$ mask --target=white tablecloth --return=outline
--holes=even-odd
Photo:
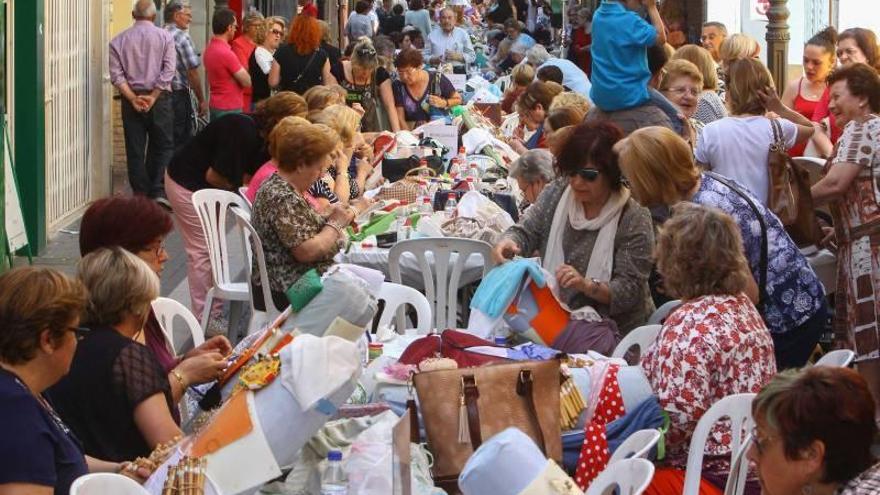
[[[372,248],[367,250],[341,253],[336,256],[335,261],[342,263],[349,263],[378,270],[386,275],[386,279],[390,281],[389,260],[389,250],[382,248]],[[424,292],[425,288],[422,271],[415,256],[410,253],[404,253],[400,261],[402,284]],[[471,255],[464,265],[460,280],[459,287],[465,286],[478,280],[482,277],[484,262],[480,255]],[[427,253],[428,264],[432,267],[434,266],[432,253]],[[450,257],[450,269],[457,259],[457,254],[453,253]]]

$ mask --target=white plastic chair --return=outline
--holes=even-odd
[[[231,276],[229,253],[226,235],[226,223],[229,210],[234,207],[243,209],[247,207],[243,199],[235,193],[214,189],[203,189],[192,194],[192,201],[199,218],[209,251],[212,273],[212,286],[207,293],[201,323],[203,329],[207,328],[213,301],[216,298],[236,302],[250,302],[249,282],[233,282]]]
[[[148,491],[135,481],[125,476],[114,473],[93,473],[84,475],[76,479],[72,484],[70,488],[70,495],[105,495],[109,494],[118,495],[149,495]]]
[[[617,493],[624,495],[641,495],[652,481],[655,469],[653,463],[645,459],[637,458],[630,458],[611,463],[598,475],[588,488],[584,495],[602,495],[614,493],[614,488],[618,489]]]
[[[730,472],[725,487],[724,495],[743,495],[746,483],[748,470],[747,468],[749,463],[746,456],[753,440],[752,435],[748,435],[736,453],[730,468]]]
[[[645,429],[634,432],[621,443],[609,459],[608,465],[625,459],[638,458],[646,458],[650,451],[659,441],[661,434],[659,430],[655,429]]]
[[[662,324],[671,312],[681,306],[682,302],[681,300],[673,300],[665,303],[659,308],[654,311],[649,318],[647,324],[649,325],[658,324]]]
[[[159,297],[151,303],[153,311],[166,338],[176,355],[183,355],[183,349],[176,345],[177,340],[174,334],[174,323],[175,317],[183,318],[192,340],[193,347],[197,347],[205,341],[204,334],[198,321],[188,308],[174,299]],[[187,342],[184,337],[183,342]]]
[[[492,246],[483,241],[460,238],[433,237],[400,241],[389,250],[389,272],[392,282],[400,284],[402,280],[400,264],[400,260],[404,253],[410,253],[415,256],[422,273],[427,300],[431,303],[434,322],[432,328],[440,329],[456,328],[458,304],[458,291],[463,270],[467,259],[474,255],[483,256],[483,278],[494,265],[491,255]],[[453,253],[458,254],[454,263],[450,268],[450,263]],[[432,253],[434,263],[429,263],[427,253]]]
[[[417,317],[416,332],[420,335],[427,335],[431,331],[432,318],[431,307],[427,298],[415,289],[399,284],[384,281],[376,298],[385,301],[385,306],[383,312],[378,321],[378,327],[389,325],[394,317],[396,330],[402,334],[408,327],[405,316],[402,311],[404,306],[408,304],[414,307]]]
[[[281,312],[276,308],[272,297],[264,251],[260,237],[250,221],[249,215],[241,210],[233,209],[232,212],[235,218],[237,226],[240,231],[246,261],[247,287],[250,294],[249,300],[251,306],[252,316],[249,323],[248,334],[255,332],[263,326],[276,318]],[[259,273],[261,289],[261,293],[255,294],[251,283],[252,275],[255,266]],[[255,309],[253,302],[257,298],[262,298],[266,311],[259,311]]]
[[[638,347],[640,356],[643,356],[645,352],[657,338],[662,328],[661,324],[652,324],[638,327],[630,331],[619,343],[610,357],[617,358],[623,358],[633,345]]]
[[[238,188],[238,193],[241,197],[247,207],[248,212],[251,212],[253,208],[253,204],[248,198],[246,194],[249,186],[243,186]]]
[[[831,351],[823,355],[820,359],[816,361],[815,366],[819,366],[840,367],[844,368],[849,366],[853,360],[855,355],[854,351],[846,349],[840,349]]]
[[[726,418],[730,418],[731,434],[731,458],[740,451],[744,436],[748,436],[754,424],[751,412],[752,401],[757,394],[751,393],[734,394],[721,399],[706,411],[697,424],[690,443],[683,495],[698,495],[704,452],[708,437],[714,425],[719,421]],[[739,473],[731,472],[731,476],[737,476],[745,480],[748,463],[742,463]]]

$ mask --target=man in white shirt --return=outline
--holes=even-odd
[[[470,64],[474,62],[476,54],[468,33],[463,29],[455,26],[456,14],[451,8],[444,8],[440,15],[439,27],[434,29],[427,38],[425,48],[425,57],[433,66],[445,62],[452,62],[456,64]]]
[[[559,68],[563,75],[563,85],[571,90],[589,98],[591,84],[586,74],[576,65],[569,60],[552,57],[546,50],[543,45],[535,45],[527,51],[527,62],[536,68],[536,72],[545,66],[555,66]]]

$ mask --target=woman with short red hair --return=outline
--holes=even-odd
[[[318,20],[309,15],[297,15],[291,25],[288,43],[283,45],[275,52],[273,64],[269,74],[269,83],[271,87],[284,91],[292,91],[301,95],[313,86],[322,85],[332,85],[338,83],[332,74],[328,55],[321,47],[322,29]]]

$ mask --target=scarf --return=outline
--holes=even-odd
[[[584,277],[605,282],[610,281],[612,272],[614,243],[620,216],[624,207],[630,196],[629,190],[624,188],[619,192],[612,192],[596,219],[586,219],[582,203],[575,199],[570,186],[566,186],[553,217],[542,267],[550,273],[554,273],[558,267],[566,262],[563,247],[563,238],[566,224],[577,230],[599,231]],[[591,321],[598,321],[602,319],[592,307],[586,306],[572,313],[572,319],[583,319]]]

